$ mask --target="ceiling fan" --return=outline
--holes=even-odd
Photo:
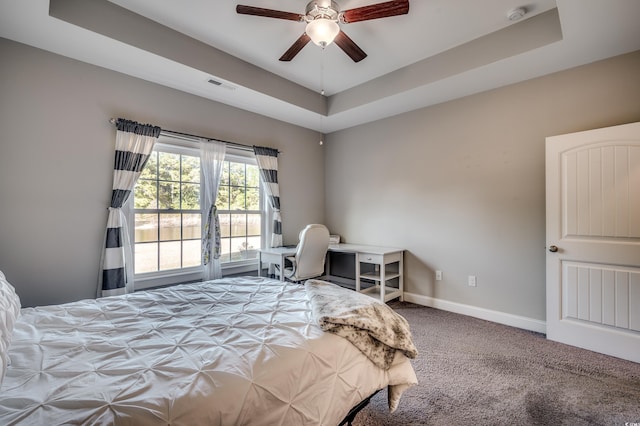
[[[291,61],[310,40],[323,49],[333,41],[355,62],[359,62],[368,55],[341,30],[339,24],[345,24],[406,14],[409,10],[409,0],[395,0],[341,11],[339,6],[335,1],[327,0],[313,0],[307,4],[305,14],[301,14],[243,5],[237,5],[236,12],[242,14],[281,19],[307,23],[305,31],[281,57],[279,61]]]

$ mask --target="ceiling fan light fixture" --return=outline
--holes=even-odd
[[[356,63],[367,57],[366,53],[350,38],[340,29],[340,24],[346,24],[407,14],[409,10],[409,0],[391,0],[380,3],[367,5],[346,10],[342,10],[336,1],[330,0],[311,0],[307,5],[303,14],[238,4],[235,11],[239,14],[252,15],[306,23],[305,33],[300,36],[279,59],[280,61],[289,62],[311,41],[324,49],[328,45],[333,42]]]
[[[323,48],[332,43],[340,31],[339,25],[333,20],[321,17],[308,22],[305,32],[315,44]]]

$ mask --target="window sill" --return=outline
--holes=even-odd
[[[135,291],[184,283],[202,281],[204,276],[201,268],[196,268],[186,271],[182,270],[170,271],[159,273],[146,274],[135,277]]]
[[[182,270],[170,271],[159,273],[142,274],[135,277],[135,291],[154,288],[193,282],[199,282],[204,280],[204,274],[201,268],[193,268],[189,270]],[[239,261],[232,264],[222,264],[222,273],[223,277],[227,276],[248,275],[257,275],[257,269],[258,259],[251,259],[249,260]]]

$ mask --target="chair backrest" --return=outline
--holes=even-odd
[[[329,244],[329,231],[324,225],[318,224],[309,224],[300,233],[295,257],[297,266],[295,273],[292,279],[297,281],[309,278],[317,277],[323,275],[324,269],[325,259]]]

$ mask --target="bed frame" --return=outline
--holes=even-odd
[[[376,395],[380,390],[380,389],[375,392],[366,398],[350,410],[346,417],[342,421],[338,426],[345,426],[343,425],[352,426],[353,421],[358,413],[368,405],[372,397]]]

